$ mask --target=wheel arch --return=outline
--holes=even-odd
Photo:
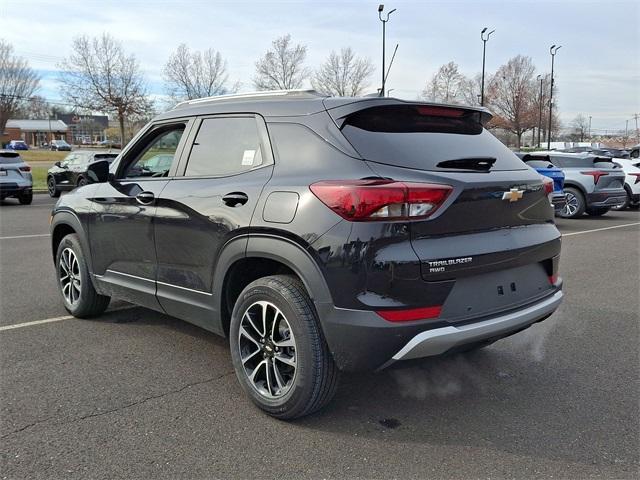
[[[331,294],[318,264],[309,252],[301,245],[290,239],[274,235],[262,235],[258,234],[245,237],[244,241],[236,240],[227,245],[221,254],[214,273],[213,292],[217,293],[216,303],[219,307],[220,317],[223,330],[227,335],[233,305],[237,296],[246,285],[255,279],[274,274],[292,274],[298,277],[305,287],[313,303],[325,303],[332,302]],[[243,280],[239,284],[242,288],[232,283],[237,277],[241,271]]]
[[[587,197],[587,192],[585,188],[578,182],[576,182],[569,180],[568,182],[566,179],[564,184],[563,189],[569,187],[577,189],[581,192],[584,197],[586,203]]]
[[[69,211],[61,211],[54,214],[51,224],[51,242],[53,261],[55,262],[56,253],[60,242],[66,235],[76,233],[81,244],[87,265],[90,273],[93,273],[91,251],[85,229],[76,215]]]

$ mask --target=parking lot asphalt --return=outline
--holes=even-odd
[[[344,376],[335,400],[317,415],[287,423],[269,418],[254,408],[243,394],[232,371],[226,340],[170,317],[119,302],[102,317],[91,320],[70,319],[6,329],[27,322],[67,316],[56,291],[48,235],[48,218],[53,200],[38,194],[30,207],[8,200],[0,206],[0,478],[457,478],[638,478],[640,462],[639,367],[640,213],[631,211],[611,212],[603,217],[557,221],[564,235],[561,268],[566,297],[559,311],[546,321],[477,353],[448,357],[379,373]]]

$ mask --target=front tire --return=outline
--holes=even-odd
[[[79,188],[84,186],[88,184],[88,182],[86,178],[82,177],[80,177],[77,183],[77,187]]]
[[[581,217],[585,213],[586,204],[584,196],[578,189],[570,187],[565,187],[564,190],[566,197],[566,204],[557,215],[563,218],[570,218],[572,219]]]
[[[49,176],[47,180],[47,186],[50,197],[55,198],[59,197],[60,195],[60,191],[57,186],[55,179],[53,176]]]
[[[320,409],[331,400],[336,391],[339,373],[322,334],[314,306],[302,283],[295,277],[287,275],[276,275],[261,278],[248,285],[239,296],[233,310],[229,335],[232,360],[236,375],[243,390],[258,407],[276,418],[291,419],[308,415]]]
[[[111,298],[97,293],[93,285],[79,238],[75,233],[64,236],[58,247],[56,255],[56,273],[58,286],[63,299],[65,309],[73,316],[79,318],[86,318],[99,315],[105,311]]]

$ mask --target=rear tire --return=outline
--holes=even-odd
[[[287,275],[275,275],[258,279],[247,286],[238,297],[232,313],[229,336],[233,365],[240,385],[256,406],[278,419],[293,419],[313,413],[328,403],[334,395],[337,387],[339,373],[322,334],[313,303],[301,282],[295,277]]]
[[[570,218],[572,219],[581,217],[585,213],[586,204],[584,196],[578,189],[571,187],[565,187],[564,190],[566,197],[566,204],[557,215],[563,218]]]
[[[601,216],[607,213],[610,209],[611,208],[588,208],[587,207],[586,212],[589,216]]]
[[[32,203],[33,197],[32,191],[27,193],[23,193],[19,195],[18,199],[21,205],[28,205]]]
[[[77,186],[78,188],[84,186],[88,184],[86,178],[82,177],[80,177],[77,183]]]
[[[68,234],[63,238],[58,247],[55,261],[57,282],[63,301],[65,309],[73,316],[79,318],[86,318],[99,315],[105,311],[110,301],[110,297],[98,294],[93,285],[79,238],[76,234]]]
[[[59,197],[60,195],[60,191],[57,187],[57,185],[54,177],[53,176],[49,176],[47,180],[47,186],[50,197],[55,198]]]

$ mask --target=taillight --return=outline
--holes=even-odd
[[[629,173],[630,176],[634,176],[635,178],[635,180],[634,184],[636,184],[640,183],[640,173]]]
[[[396,182],[391,180],[375,179],[371,180],[342,180],[322,181],[310,185],[310,189],[318,199],[343,218],[355,222],[385,220],[408,220],[425,218],[433,214],[451,192],[452,187],[448,185],[421,183]]]
[[[558,279],[558,275],[556,274],[557,275],[552,275],[548,276],[549,282],[552,284],[550,285],[555,285],[557,283]]]
[[[594,180],[594,184],[597,184],[600,178],[600,177],[608,175],[608,173],[603,171],[595,170],[593,171],[588,171],[580,172],[581,174],[593,176]]]
[[[23,166],[19,167],[19,170],[25,172],[29,172],[31,171],[31,167],[27,165],[25,166]]]
[[[547,177],[543,177],[543,184],[545,192],[548,195],[554,192],[554,184],[553,180]]]
[[[436,318],[440,315],[442,308],[441,306],[431,306],[429,307],[425,307],[413,309],[395,310],[386,310],[376,311],[377,314],[384,319],[391,322],[398,322],[422,320]]]

